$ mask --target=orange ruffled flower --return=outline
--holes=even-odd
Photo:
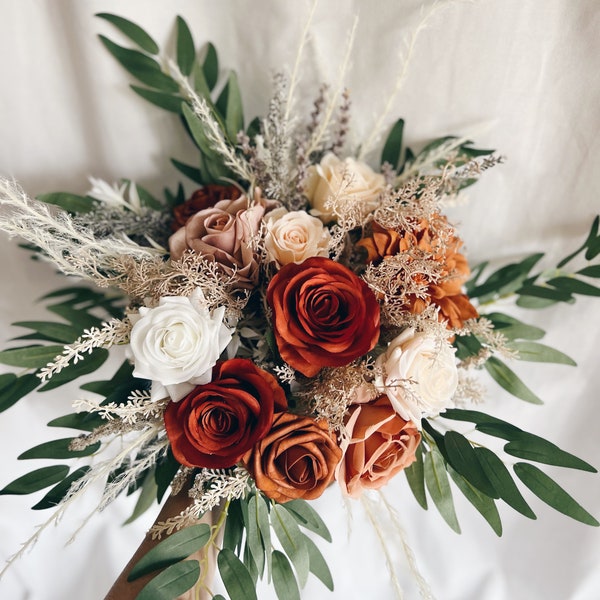
[[[428,298],[409,297],[407,309],[414,314],[419,314],[430,304],[438,305],[440,320],[447,320],[449,328],[461,328],[466,320],[478,317],[478,313],[467,296],[462,291],[462,286],[468,279],[470,271],[466,257],[459,250],[463,244],[459,237],[453,236],[446,245],[441,243],[427,221],[423,220],[413,231],[398,232],[392,229],[386,229],[374,221],[372,235],[359,241],[356,245],[367,252],[367,262],[379,262],[387,257],[393,256],[402,252],[407,252],[415,248],[432,254],[436,260],[443,265],[442,278],[436,283],[430,283],[427,290]],[[446,221],[445,217],[435,216],[441,220]]]

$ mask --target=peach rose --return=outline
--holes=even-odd
[[[281,503],[298,498],[309,500],[319,497],[334,478],[336,467],[343,455],[325,420],[317,421],[309,417],[296,415],[289,413],[281,413],[276,415],[270,432],[261,440],[243,458],[243,462],[253,477],[257,487],[270,498]]]
[[[269,259],[275,262],[278,268],[290,263],[298,264],[313,256],[328,256],[328,244],[331,237],[329,231],[320,220],[304,211],[296,211],[288,212],[283,209],[278,209],[270,212],[266,227],[265,245]]]
[[[240,288],[251,288],[258,282],[259,268],[257,258],[251,246],[251,240],[258,232],[261,220],[265,211],[264,205],[257,203],[251,204],[247,196],[244,195],[235,200],[223,200],[216,203],[213,207],[202,210],[192,216],[185,225],[169,238],[169,247],[172,259],[179,259],[189,248],[204,257],[216,261],[227,275],[235,274]]]
[[[327,200],[335,198],[351,198],[360,202],[362,211],[365,215],[376,208],[378,198],[385,187],[385,179],[383,175],[375,172],[366,164],[349,157],[342,161],[332,153],[327,153],[318,165],[309,167],[305,188],[305,193],[312,208],[311,213],[318,217],[325,223],[335,220],[335,214],[326,206]]]
[[[412,422],[404,420],[397,414],[386,396],[381,396],[371,403],[356,404],[350,407],[345,426],[348,438],[341,444],[344,455],[337,469],[336,478],[344,494],[355,498],[360,496],[364,489],[378,489],[385,485],[390,479],[415,461],[415,453],[421,438],[420,433]]]

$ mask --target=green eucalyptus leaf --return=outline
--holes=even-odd
[[[2,384],[0,387],[0,412],[6,410],[39,386],[41,382],[39,378],[33,374],[26,374],[19,377],[13,374],[5,374],[0,377]]]
[[[566,277],[556,277],[547,281],[546,283],[564,292],[574,294],[594,296],[600,296],[600,288],[597,287],[572,277]]]
[[[69,471],[69,467],[65,465],[54,465],[38,469],[18,478],[7,485],[0,491],[0,495],[23,495],[33,493],[57,483],[65,478]]]
[[[90,470],[90,466],[83,466],[74,471],[69,475],[57,484],[36,504],[32,506],[32,510],[43,510],[48,508],[52,508],[58,505],[68,493],[73,483],[81,479]]]
[[[38,390],[41,392],[48,391],[70,382],[82,376],[95,372],[108,359],[109,353],[107,349],[103,348],[95,348],[91,354],[86,354],[83,359],[75,363],[71,363],[57,374],[53,375],[49,381]]]
[[[309,559],[308,550],[304,541],[305,537],[301,532],[296,521],[286,509],[281,505],[277,504],[273,506],[271,513],[272,517],[271,522],[277,537],[285,553],[290,559],[296,571],[301,588],[306,584],[309,572]]]
[[[97,201],[92,198],[65,192],[57,192],[38,195],[36,199],[47,204],[55,205],[70,213],[87,213],[94,209]]]
[[[583,244],[575,251],[560,261],[557,266],[558,269],[562,268],[584,249],[588,248],[588,252],[591,244],[598,241],[598,233],[600,222],[600,216],[596,216],[593,222],[587,237]],[[586,255],[586,259],[589,260],[592,258]]]
[[[242,561],[228,548],[224,548],[219,553],[217,557],[217,563],[220,574],[227,592],[231,600],[257,600],[255,585],[251,575]]]
[[[595,473],[598,471],[593,466],[572,454],[564,451],[554,444],[538,436],[522,431],[515,435],[509,443],[505,445],[504,450],[507,454],[528,460],[562,467],[582,470]]]
[[[540,285],[529,284],[523,286],[515,292],[521,296],[529,296],[540,299],[557,302],[572,302],[573,300],[572,294],[568,291],[562,290]]]
[[[54,427],[60,427],[80,430],[85,431],[91,431],[97,427],[106,423],[106,422],[102,417],[94,413],[82,412],[80,413],[71,413],[54,419],[47,423],[47,426]]]
[[[470,442],[461,434],[455,431],[448,431],[444,436],[444,443],[450,464],[458,474],[464,478],[467,482],[488,497],[493,498],[498,498],[499,496],[489,480],[476,456],[473,448]],[[461,490],[468,498],[468,495],[461,486]],[[483,506],[480,502],[479,506]]]
[[[301,499],[297,499],[286,502],[282,505],[294,518],[300,526],[317,534],[329,542],[333,541],[331,535],[325,523],[315,509],[306,501]]]
[[[510,368],[496,357],[492,356],[484,364],[485,368],[496,382],[507,391],[516,397],[525,401],[535,404],[543,404],[540,398],[532,392]]]
[[[201,172],[198,168],[188,165],[177,160],[172,158],[171,161],[174,166],[183,174],[190,179],[196,183],[200,185],[204,185],[204,180]]]
[[[132,84],[130,86],[133,91],[149,102],[163,109],[177,114],[181,114],[181,106],[183,99],[181,96],[168,93],[138,86]]]
[[[210,157],[218,158],[204,132],[204,125],[189,106],[185,103],[182,103],[181,107],[183,116],[192,136],[193,139],[198,147],[207,158]]]
[[[270,575],[272,567],[271,561],[272,555],[271,548],[272,550],[270,527],[269,508],[266,500],[262,494],[257,493],[256,497],[257,503],[257,510],[256,517],[266,558],[267,572]]]
[[[157,491],[157,486],[154,475],[154,470],[150,470],[147,474],[141,487],[141,491],[131,516],[122,524],[125,525],[134,521],[151,507],[155,503]]]
[[[500,517],[497,508],[493,499],[476,488],[466,479],[450,467],[447,471],[456,485],[467,499],[477,510],[484,518],[498,536],[502,536],[502,526]]]
[[[43,459],[47,458],[56,459],[67,459],[88,456],[95,453],[100,447],[101,443],[97,442],[80,451],[70,450],[69,447],[72,441],[77,438],[69,437],[71,438],[63,438],[42,443],[24,452],[18,456],[18,460],[33,459]]]
[[[170,446],[166,455],[157,462],[155,472],[155,479],[157,486],[157,501],[160,503],[171,482],[179,470],[181,466],[174,458]]]
[[[210,537],[210,527],[206,524],[199,524],[184,528],[170,535],[145,554],[134,566],[127,577],[127,581],[132,581],[155,570],[161,569],[179,562],[196,552],[205,546]]]
[[[81,331],[95,327],[99,327],[102,323],[102,319],[90,314],[85,310],[73,308],[73,303],[69,301],[67,302],[47,306],[47,310],[60,316]]]
[[[307,547],[309,555],[309,565],[310,572],[314,574],[330,591],[334,591],[334,582],[329,568],[322,554],[314,542],[307,536],[305,536],[305,543]]]
[[[504,335],[510,340],[521,339],[535,340],[540,339],[545,336],[545,331],[538,327],[526,324],[511,316],[496,312],[483,315],[493,322],[495,329]]]
[[[557,304],[558,300],[546,299],[537,297],[529,296],[519,296],[514,304],[522,308],[538,310],[544,308]]]
[[[228,509],[225,526],[222,546],[236,552],[241,548],[242,541],[245,528],[239,498],[231,502]]]
[[[513,341],[507,346],[518,352],[517,360],[536,362],[544,362],[576,366],[576,362],[566,354],[549,346],[534,342],[528,341]]]
[[[201,64],[197,61],[195,61],[192,68],[192,72],[193,86],[196,93],[212,106],[211,91],[206,80],[205,74]]]
[[[425,480],[428,492],[441,515],[447,523],[456,533],[460,533],[460,527],[455,512],[451,489],[449,484],[445,465],[442,456],[436,448],[425,454],[424,463]]]
[[[186,22],[181,16],[177,16],[176,22],[177,24],[177,63],[182,74],[187,76],[191,73],[195,58],[195,48],[193,38],[189,28]]]
[[[158,54],[159,50],[159,47],[149,34],[136,24],[122,17],[107,13],[97,13],[95,16],[108,21],[118,29],[132,41],[138,45],[141,49],[151,54]]]
[[[253,559],[258,573],[261,577],[264,572],[265,562],[265,553],[270,551],[264,546],[259,523],[259,491],[251,495],[248,501],[248,521],[246,529],[246,542],[249,551]]]
[[[259,573],[258,568],[250,551],[248,540],[246,540],[242,557],[243,563],[247,569],[250,575],[255,587],[258,581]]]
[[[407,468],[404,471],[406,477],[410,488],[415,498],[421,507],[426,510],[428,509],[425,487],[424,473],[423,452],[423,444],[419,444],[415,454],[416,460]]]
[[[577,274],[589,277],[600,278],[600,265],[591,265],[593,266],[588,266],[581,269],[577,271]]]
[[[387,162],[395,169],[397,168],[400,158],[402,146],[404,123],[404,119],[398,119],[392,128],[388,136],[384,145],[381,157],[381,163]]]
[[[42,334],[47,339],[57,342],[61,342],[67,344],[71,343],[78,338],[81,332],[72,326],[62,323],[57,322],[35,321],[19,321],[12,324],[15,326],[31,329],[38,333]]]
[[[187,560],[173,564],[160,573],[146,584],[135,598],[135,600],[175,600],[185,592],[192,588],[196,583],[200,576],[200,566],[198,560]]]
[[[45,366],[52,361],[63,352],[65,346],[59,345],[34,345],[24,347],[11,349],[0,352],[0,363],[23,368],[40,368]]]
[[[482,447],[476,447],[475,451],[477,458],[500,498],[518,512],[531,519],[537,518],[521,494],[508,470],[500,458],[489,449]]]
[[[527,463],[517,463],[513,467],[516,474],[523,483],[537,496],[547,504],[556,510],[574,519],[591,526],[600,526],[599,522],[578,503],[562,488],[548,476],[535,466]]]
[[[441,415],[444,418],[478,424],[508,424],[508,423],[500,419],[487,414],[480,411],[464,409],[450,408],[444,411]]]
[[[100,40],[106,48],[113,56],[129,73],[148,86],[167,92],[179,92],[179,85],[169,76],[162,72],[161,68],[158,62],[149,56],[139,51],[119,46],[103,35],[99,35]]]
[[[225,118],[225,125],[227,136],[232,144],[237,144],[237,133],[244,129],[244,122],[241,95],[236,73],[231,71],[228,81],[220,95],[216,103],[216,107]]]
[[[300,600],[300,593],[296,579],[287,557],[281,551],[275,550],[272,553],[273,577],[273,583],[275,591],[279,600]]]
[[[212,90],[216,84],[218,79],[219,69],[218,55],[215,47],[212,43],[208,43],[204,51],[205,57],[202,63],[202,67],[205,79],[209,89]]]

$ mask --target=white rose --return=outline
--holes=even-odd
[[[223,322],[225,308],[221,307],[211,312],[204,305],[202,291],[198,289],[189,297],[167,297],[161,298],[157,307],[151,308],[143,307],[139,309],[139,315],[133,317],[134,324],[130,336],[130,350],[134,363],[133,376],[152,380],[152,399],[158,399],[169,395],[173,401],[179,401],[197,385],[205,384],[211,382],[211,372],[219,357],[230,341],[233,333]]]
[[[267,232],[265,238],[265,245],[269,259],[275,261],[278,267],[291,263],[299,264],[308,258],[316,256],[328,256],[328,244],[331,238],[329,231],[320,220],[304,211],[287,212],[276,209],[270,213],[266,226]]]
[[[335,216],[331,209],[326,207],[326,202],[330,199],[336,199],[342,202],[346,199],[359,202],[364,215],[376,208],[378,198],[385,187],[385,179],[383,175],[375,172],[366,164],[349,157],[342,161],[332,153],[328,153],[322,159],[319,165],[310,166],[305,187],[305,193],[312,208],[311,213],[318,217],[325,223],[335,220]]]
[[[414,329],[407,329],[392,341],[385,352],[377,358],[376,365],[381,368],[383,374],[376,377],[375,386],[387,395],[395,410],[403,419],[412,421],[420,430],[422,417],[434,417],[444,410],[454,405],[452,399],[458,383],[458,374],[453,348],[446,340],[440,340],[422,333],[415,333]]]

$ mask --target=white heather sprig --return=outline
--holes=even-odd
[[[204,513],[218,506],[222,500],[230,501],[244,496],[247,492],[250,479],[250,474],[243,468],[236,466],[231,469],[203,469],[196,477],[193,485],[188,494],[194,502],[179,514],[164,521],[159,522],[152,526],[149,531],[154,539],[160,538],[163,534],[170,535],[173,531],[181,529],[191,524],[201,517]]]
[[[19,236],[27,242],[38,247],[41,255],[45,255],[65,274],[78,276],[100,283],[107,278],[107,273],[118,271],[118,259],[123,255],[137,261],[151,259],[159,254],[156,250],[141,246],[124,237],[107,237],[99,239],[84,227],[77,225],[68,213],[31,198],[13,181],[0,177],[0,206],[4,208],[0,213],[0,228],[12,236]]]
[[[94,349],[99,348],[108,348],[114,345],[128,343],[132,325],[127,318],[121,320],[115,318],[105,323],[99,328],[95,327],[84,330],[83,335],[78,338],[74,343],[64,346],[64,351],[51,362],[46,365],[37,375],[43,382],[47,381],[54,375],[58,374],[72,362],[75,364],[84,358],[85,353],[91,354]]]
[[[168,401],[167,400],[157,401],[151,401],[151,394],[149,390],[135,390],[129,395],[125,404],[112,403],[102,404],[98,401],[89,399],[80,399],[74,402],[73,407],[78,411],[84,411],[97,414],[108,421],[116,419],[131,425],[139,421],[147,421],[157,419],[161,417]]]

